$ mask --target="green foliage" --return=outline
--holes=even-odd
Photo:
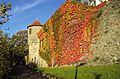
[[[8,36],[6,34],[2,34],[4,33],[0,30],[0,79],[5,73],[7,76],[10,71],[12,67],[11,54],[10,49],[10,45],[9,41],[10,41]]]
[[[115,65],[111,65],[97,66],[89,66],[91,67],[87,66],[82,66],[78,67],[77,79],[119,79],[120,77],[119,73],[120,75],[120,64],[113,64]],[[57,77],[59,77],[65,79],[74,79],[75,77],[75,72],[76,68],[74,67],[63,67],[59,68],[42,68],[39,70],[44,72],[42,73],[53,75]]]
[[[28,52],[27,39],[27,31],[21,31],[19,32],[11,38],[9,38],[7,34],[4,34],[0,29],[0,78],[4,77],[3,76],[7,78],[8,73],[9,73],[14,65],[19,64],[24,64],[23,61],[24,61],[24,57],[26,56]]]
[[[24,57],[28,54],[28,45],[27,40],[28,36],[27,38],[28,34],[27,36],[27,31],[25,30],[21,31],[20,31],[15,34],[17,35],[13,35],[13,37],[11,39],[11,44],[12,48],[10,49],[12,49],[12,53],[14,53],[14,58],[16,63],[19,63],[20,61],[24,61]]]
[[[51,53],[49,49],[44,50],[46,51],[40,51],[40,53],[39,53],[42,58],[49,64],[51,56]]]
[[[0,5],[0,25],[1,25],[7,22],[9,19],[8,17],[10,16],[8,13],[9,10],[11,10],[11,4],[10,3],[6,4],[7,3],[3,3],[1,4]]]
[[[11,71],[12,67],[12,60],[11,51],[10,44],[10,40],[7,34],[4,34],[0,29],[0,79],[5,75],[7,78],[8,73]],[[12,9],[11,8],[11,4],[10,3],[6,4],[7,3],[4,3],[0,4],[0,25],[1,25],[7,22],[9,19],[8,17],[11,16],[8,14],[8,10]]]

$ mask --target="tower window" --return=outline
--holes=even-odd
[[[30,27],[29,32],[30,35],[32,30],[32,29]]]
[[[36,61],[36,57],[34,57],[34,64]]]
[[[32,57],[32,61],[33,63],[33,59]]]

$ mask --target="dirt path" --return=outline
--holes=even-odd
[[[25,66],[17,66],[13,69],[15,69],[15,73],[17,77],[17,79],[49,79],[47,77],[43,77],[41,73],[39,72],[37,72]]]

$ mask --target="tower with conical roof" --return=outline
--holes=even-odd
[[[28,38],[29,52],[29,63],[35,63],[37,66],[42,67],[47,67],[47,62],[46,64],[45,60],[42,59],[39,54],[40,46],[40,41],[37,35],[38,32],[42,29],[43,25],[37,20],[35,20],[32,24],[27,27],[28,31]]]

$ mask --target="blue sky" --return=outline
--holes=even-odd
[[[32,23],[36,18],[43,24],[50,18],[55,11],[59,8],[61,4],[65,2],[65,0],[0,0],[0,3],[5,2],[5,3],[10,2],[12,5],[12,10],[8,12],[13,15],[11,16],[9,21],[0,27],[0,29],[4,30],[5,32],[10,34],[10,36],[14,34],[18,31],[22,30],[26,30],[28,25]],[[9,30],[6,29],[10,28],[9,29]]]

